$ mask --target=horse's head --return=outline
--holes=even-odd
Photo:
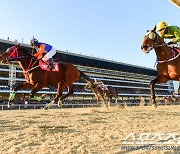
[[[19,48],[21,48],[19,44],[18,45],[7,48],[7,50],[3,53],[0,55],[0,61],[1,63],[5,63],[9,61],[15,60],[19,60],[19,58],[23,57],[21,56],[26,56],[27,54],[30,55],[30,54],[24,52],[23,54],[22,49]]]
[[[5,52],[0,55],[0,59],[1,63],[6,63],[10,58],[14,58],[17,57],[17,50],[19,46],[18,44],[17,46],[13,46],[8,48],[7,49]]]
[[[158,47],[159,43],[160,38],[161,39],[157,32],[156,31],[156,25],[153,30],[148,30],[144,37],[143,36],[141,48],[145,53],[149,53],[149,51],[157,47]]]

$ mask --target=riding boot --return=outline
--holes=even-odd
[[[53,62],[53,58],[50,58],[49,61],[49,67],[50,69],[54,69],[55,68]]]

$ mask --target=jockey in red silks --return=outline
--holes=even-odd
[[[101,80],[101,85],[103,90],[108,91],[107,85],[106,87],[102,81]]]
[[[99,81],[95,80],[95,82],[98,86],[97,87],[104,91],[104,90],[108,90],[107,85],[106,87],[102,81]]]
[[[37,52],[37,54],[36,52],[33,56],[37,58],[37,59],[41,59],[45,62],[49,61],[49,67],[50,69],[54,69],[53,60],[52,56],[53,57],[56,53],[56,50],[50,45],[45,43],[39,42],[37,39],[33,38],[32,38],[30,42],[30,45],[34,47],[32,48],[35,48]],[[45,53],[45,55],[43,58],[43,54]]]

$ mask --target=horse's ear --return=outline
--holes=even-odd
[[[156,24],[153,29],[154,33],[156,30]]]

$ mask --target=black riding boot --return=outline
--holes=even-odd
[[[54,69],[55,68],[53,62],[53,58],[50,58],[49,61],[49,67],[50,69]]]

